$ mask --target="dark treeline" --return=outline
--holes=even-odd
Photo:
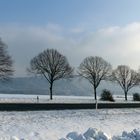
[[[140,72],[132,69],[128,66],[124,65],[119,65],[116,69],[112,69],[112,67],[110,63],[109,63],[101,57],[95,56],[89,56],[91,57],[86,57],[81,63],[78,68],[78,71],[76,75],[77,76],[87,79],[92,86],[93,87],[94,95],[95,100],[97,100],[97,89],[101,82],[104,80],[115,82],[121,87],[124,92],[125,98],[126,101],[127,99],[127,94],[129,90],[136,86],[140,85]],[[54,49],[46,49],[33,58],[32,58],[30,62],[30,66],[27,70],[31,73],[38,75],[42,75],[48,82],[50,86],[49,91],[50,89],[50,98],[52,101],[53,97],[53,90],[54,82],[60,79],[69,78],[73,78],[75,77],[74,73],[74,69],[69,63],[66,57]],[[7,47],[0,38],[0,79],[5,81],[6,80],[10,79],[10,78],[13,74],[14,70],[13,69],[13,62],[11,58],[12,57],[8,55],[7,51]]]

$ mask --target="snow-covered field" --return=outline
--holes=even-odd
[[[36,103],[38,102],[37,100],[37,96],[39,97],[39,103],[66,103],[64,102],[71,103],[78,103],[76,102],[80,103],[84,102],[85,103],[92,103],[94,102],[94,98],[90,96],[53,96],[53,100],[48,99],[51,98],[47,95],[30,95],[16,94],[0,94],[0,103]]]
[[[52,111],[43,111],[11,112],[0,112],[0,140],[110,140],[108,139],[115,140],[140,140],[140,130],[138,128],[140,128],[140,109],[102,109],[100,110],[74,110]],[[54,96],[54,98],[51,102],[49,99],[49,96],[43,95],[39,95],[39,102],[42,103],[91,103],[95,102],[93,97],[77,96]],[[0,102],[9,103],[9,102],[14,103],[14,102],[25,103],[37,103],[37,95],[16,95],[0,94]],[[124,97],[118,94],[115,98],[116,102],[124,102]],[[129,96],[127,102],[132,102],[132,96]],[[132,130],[136,128],[137,129],[138,130]],[[126,130],[128,132],[122,132]]]
[[[39,103],[93,103],[95,102],[94,97],[95,96],[53,96],[53,100],[50,100],[48,95],[38,95],[39,98]],[[0,94],[0,103],[36,103],[38,102],[37,99],[37,95],[31,95],[15,94]],[[115,102],[119,103],[123,102],[126,103],[130,102],[134,103],[133,102],[132,96],[128,96],[128,101],[126,102],[124,99],[124,95],[114,95]],[[98,102],[105,102],[103,101],[99,101],[98,99]],[[99,99],[100,99],[100,97],[96,97]]]
[[[0,140],[58,140],[62,138],[66,138],[67,134],[74,131],[81,135],[89,129],[87,128],[94,128],[98,129],[98,131],[103,131],[109,137],[120,135],[121,135],[124,130],[129,132],[136,128],[140,128],[140,109],[114,109],[110,110],[106,109],[107,110],[75,110],[55,111],[51,111],[19,112],[0,112]],[[84,140],[82,139],[70,139],[73,140]],[[129,138],[126,138],[122,140],[129,140]],[[87,139],[90,140],[95,140],[93,139]],[[138,140],[140,139],[136,139],[134,140]],[[123,135],[126,134],[125,132]]]

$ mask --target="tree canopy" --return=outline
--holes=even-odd
[[[102,80],[106,80],[108,77],[109,75],[110,77],[112,67],[111,66],[108,62],[103,59],[103,58],[96,56],[94,57],[93,56],[85,58],[81,64],[80,63],[79,70],[79,74],[83,77],[85,78],[93,85],[94,89],[95,100],[97,99],[96,94],[96,89],[99,85]]]
[[[62,78],[70,78],[72,76],[73,70],[73,69],[69,64],[66,57],[59,53],[57,50],[53,49],[49,49],[45,50],[41,53],[32,59],[30,63],[30,67],[29,71],[34,73],[43,75],[46,78],[50,85],[50,99],[52,99],[52,89],[54,81],[58,80]]]
[[[10,78],[13,74],[14,70],[13,69],[13,62],[10,55],[8,54],[7,50],[7,46],[0,38],[0,79],[2,80],[6,80]]]

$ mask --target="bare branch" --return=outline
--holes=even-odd
[[[0,79],[3,80],[7,80],[12,76],[14,71],[12,65],[13,67],[13,62],[10,55],[8,53],[6,49],[7,49],[7,46],[3,43],[1,39],[0,40]]]
[[[121,87],[124,91],[125,95],[125,99],[127,100],[127,93],[132,87],[133,89],[133,87],[138,85],[140,80],[139,81],[138,74],[138,73],[131,69],[129,69],[131,68],[125,65],[119,65],[112,73],[112,81],[116,81]]]
[[[68,62],[66,58],[66,57],[61,54],[56,50],[52,49],[48,49],[44,51],[37,56],[32,59],[30,63],[30,69],[27,71],[29,71],[36,74],[42,74],[47,80],[50,84],[51,88],[49,89],[52,90],[52,88],[53,82],[62,78],[68,78],[72,76],[73,74],[73,67],[72,69]]]
[[[95,56],[96,57],[91,57],[93,56],[85,58],[83,62],[80,64],[79,69],[79,73],[78,71],[79,75],[80,75],[85,78],[93,85],[94,89],[95,91],[96,89],[99,85],[102,80],[106,80],[110,75],[111,73],[111,69],[112,69],[110,64],[103,59],[103,58]]]

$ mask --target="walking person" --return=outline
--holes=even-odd
[[[39,103],[39,96],[37,96],[37,103]]]

